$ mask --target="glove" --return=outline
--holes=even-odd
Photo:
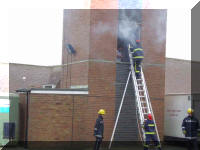
[[[186,135],[186,130],[183,130],[183,134]]]
[[[200,137],[200,130],[198,130],[198,135],[196,136]]]
[[[200,127],[198,130],[198,137],[200,137]]]
[[[102,138],[102,136],[100,135],[94,135],[98,138]]]

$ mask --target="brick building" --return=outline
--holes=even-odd
[[[109,141],[110,139],[119,105],[128,75],[129,69],[129,62],[126,60],[122,62],[116,62],[116,51],[120,44],[124,46],[124,58],[127,53],[126,49],[127,43],[126,39],[119,37],[119,29],[120,17],[123,12],[116,9],[111,10],[97,9],[90,10],[64,10],[64,17],[62,68],[61,82],[60,82],[61,88],[49,90],[33,89],[29,90],[29,102],[28,137],[28,141],[93,141],[93,129],[98,109],[102,108],[106,109],[107,114],[104,119],[105,123],[105,141]],[[129,21],[133,21],[137,24],[139,31],[135,29],[133,33],[135,38],[141,38],[142,44],[144,49],[145,55],[143,66],[145,76],[156,120],[157,120],[158,128],[161,138],[163,137],[164,96],[165,88],[165,58],[166,10],[126,10],[126,16]],[[116,133],[115,140],[120,141],[139,141],[137,130],[136,111],[134,100],[134,92],[132,82],[130,82]],[[21,116],[21,121],[25,123],[21,125],[21,140],[25,139],[25,128],[26,113],[22,113],[26,108],[26,98],[23,94],[20,96]],[[68,43],[75,49],[75,54],[70,54],[67,50]],[[69,93],[73,88],[76,94]],[[81,91],[87,91],[87,94],[82,94]],[[131,17],[135,12],[137,17]]]
[[[165,77],[166,75],[165,84],[165,108],[164,135],[165,140],[173,141],[178,139],[179,140],[185,136],[182,133],[181,125],[183,120],[187,114],[187,109],[191,107],[192,108],[194,109],[194,116],[198,119],[200,119],[200,115],[199,117],[200,111],[199,109],[200,105],[200,91],[198,79],[197,79],[199,75],[198,69],[200,65],[200,62],[196,61],[184,60],[168,58],[166,60],[166,66]]]
[[[60,86],[62,67],[60,66],[38,66],[34,65],[20,64],[10,63],[8,64],[9,72],[9,92],[11,93],[15,93],[17,89],[28,88],[42,88],[43,85],[54,85],[58,88],[60,88]]]
[[[88,105],[98,102],[105,108],[112,119],[106,122],[109,129],[106,136],[106,140],[109,140],[114,121],[118,108],[129,71],[127,61],[116,63],[116,51],[119,45],[126,47],[124,43],[128,42],[123,39],[121,40],[119,36],[119,24],[123,11],[113,10],[64,10],[64,17],[63,58],[63,64],[67,64],[63,71],[63,79],[61,83],[62,87],[68,88],[72,86],[80,85],[88,87],[89,94]],[[160,133],[162,138],[163,120],[163,109],[165,73],[164,64],[165,66],[165,50],[166,14],[166,10],[126,10],[126,15],[127,19],[131,19],[140,25],[140,34],[145,52],[144,66],[144,70],[150,95],[153,105]],[[126,103],[122,111],[122,116],[119,124],[119,128],[117,128],[116,140],[138,140],[137,131],[135,113],[134,96],[131,84],[125,101]],[[69,42],[76,50],[76,54],[71,56],[67,53],[66,46]],[[104,106],[104,103],[110,104],[111,107]],[[101,106],[96,105],[96,112]],[[94,107],[90,113],[94,113]],[[126,124],[130,125],[125,128]],[[124,53],[128,53],[124,49]],[[135,13],[135,16],[130,15]],[[117,137],[120,133],[120,138]],[[154,107],[158,105],[161,107]],[[91,126],[92,131],[93,126]]]

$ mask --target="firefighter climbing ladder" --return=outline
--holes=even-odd
[[[123,94],[120,106],[118,112],[114,127],[111,138],[109,146],[109,150],[111,147],[115,132],[118,122],[119,117],[123,103],[127,88],[129,81],[131,75],[135,91],[136,107],[137,118],[138,126],[139,133],[141,141],[144,142],[145,140],[145,132],[143,128],[144,121],[147,119],[147,116],[150,112],[152,115],[153,119],[155,123],[155,127],[156,133],[159,143],[160,143],[160,140],[156,124],[155,119],[152,108],[148,92],[142,68],[141,69],[141,79],[136,79],[134,68],[134,65],[132,56],[133,52],[132,53],[131,48],[132,48],[129,43],[128,47],[129,59],[130,57],[131,70],[129,73],[128,77]]]

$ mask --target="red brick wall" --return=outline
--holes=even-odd
[[[61,87],[64,88],[69,87],[75,85],[88,85],[89,61],[92,61],[94,59],[110,61],[114,61],[116,56],[116,51],[117,43],[116,45],[117,40],[116,38],[117,32],[118,10],[64,10],[64,23],[63,46],[63,54],[62,63],[66,65],[63,68],[63,79],[61,82]],[[67,43],[72,44],[77,53],[73,56],[67,55],[66,49],[65,47]],[[85,62],[76,63],[80,61],[84,61]]]
[[[30,118],[29,123],[32,128],[29,128],[29,136],[30,140],[63,141],[69,140],[86,141],[94,140],[93,133],[94,124],[97,116],[97,111],[101,108],[106,109],[107,113],[105,117],[105,140],[109,140],[114,123],[115,117],[115,107],[116,95],[115,91],[116,73],[115,54],[116,56],[117,42],[118,10],[65,10],[64,21],[63,48],[63,56],[62,60],[63,64],[67,64],[63,71],[63,79],[61,83],[61,87],[64,88],[74,85],[88,85],[89,91],[89,97],[65,95],[42,95],[37,94],[31,95],[30,110]],[[142,43],[145,51],[144,70],[148,88],[155,114],[161,136],[162,138],[163,124],[164,103],[165,65],[165,39],[160,39],[160,32],[165,38],[166,27],[166,20],[163,20],[156,17],[165,15],[166,11],[156,10],[143,10],[142,35]],[[72,59],[68,56],[68,60],[65,46],[69,42],[75,49],[77,53]],[[38,124],[42,127],[38,129]],[[79,61],[87,60],[83,62],[79,62]],[[55,131],[52,130],[56,127]]]
[[[106,111],[106,115],[104,117],[105,130],[104,131],[104,141],[109,141],[111,136],[112,131],[114,123],[115,115],[115,97],[103,96],[95,97],[89,97],[88,102],[89,103],[88,108],[88,114],[87,119],[88,117],[89,132],[87,140],[91,140],[90,141],[94,140],[93,135],[92,137],[94,128],[95,121],[98,115],[97,114],[98,110],[102,108],[104,108]]]
[[[72,136],[72,131],[71,133],[72,127],[72,101],[71,103],[72,96],[58,95],[60,96],[54,95],[53,95],[31,94],[30,98],[29,113],[29,130],[28,137],[29,141],[70,141]]]
[[[94,140],[93,136],[93,130],[95,121],[97,117],[97,111],[101,108],[106,109],[108,116],[106,115],[105,119],[106,129],[105,136],[105,140],[109,140],[114,121],[115,115],[115,97],[115,74],[116,74],[114,61],[115,61],[117,45],[117,40],[116,38],[117,32],[118,10],[90,10],[90,14],[85,15],[86,20],[90,19],[90,31],[88,31],[88,28],[84,29],[81,28],[79,31],[72,31],[76,33],[76,32],[82,35],[82,32],[87,32],[91,35],[82,39],[77,41],[80,43],[77,43],[79,47],[75,48],[77,51],[77,56],[74,56],[73,62],[80,60],[89,59],[87,62],[69,65],[68,70],[72,69],[66,73],[67,67],[65,67],[64,74],[64,83],[63,87],[68,87],[71,85],[88,85],[90,95],[88,99],[88,104],[86,109],[87,113],[81,117],[85,124],[84,127],[89,129],[84,131],[81,135],[75,133],[74,138],[80,140]],[[85,47],[89,48],[88,51],[88,58],[87,57],[87,53],[79,53],[83,50],[81,46],[86,41]],[[70,16],[76,16],[83,12],[78,9],[76,13],[73,11],[69,10],[65,13],[74,13]],[[73,19],[69,22],[73,22],[76,28],[83,24],[79,24],[82,21]],[[77,36],[70,37],[69,34],[65,33],[72,42],[72,43],[76,43],[75,38]],[[66,63],[67,56],[64,53],[63,58],[63,63]],[[86,45],[87,41],[89,36],[89,45]],[[69,75],[71,71],[71,79],[71,81]],[[88,136],[86,137],[84,136],[84,132]],[[87,11],[84,13],[88,13],[88,9]],[[70,14],[66,14],[67,17]],[[107,60],[109,62],[103,62]],[[66,32],[71,32],[70,30]],[[76,38],[81,38],[80,36]],[[66,26],[66,30],[68,29]]]
[[[177,59],[167,58],[166,61],[166,73],[165,71],[166,76],[166,80],[165,87],[166,87],[165,94],[180,93],[190,94],[191,92],[191,62],[187,60],[181,60]],[[192,85],[194,85],[195,82],[194,81]],[[197,89],[196,87],[195,89]]]
[[[71,86],[84,85],[88,85],[88,61],[80,63],[65,65],[63,67],[63,75],[61,83],[61,88],[69,88]]]
[[[106,126],[105,131],[105,141],[109,141],[111,134],[111,130],[113,126],[113,122],[114,108],[116,107],[110,107],[115,105],[115,98],[107,96],[108,97],[102,96],[89,96],[91,97],[86,96],[76,95],[77,96],[71,95],[63,95],[41,94],[31,94],[29,101],[29,111],[28,134],[28,141],[93,141],[94,139],[93,134],[95,122],[98,115],[97,113],[100,108],[106,109],[107,114],[105,115],[104,120]],[[20,139],[22,142],[25,138],[25,134],[26,126],[25,124],[26,118],[25,110],[26,112],[26,102],[25,104],[26,96],[24,95],[20,95],[21,113],[20,118]]]
[[[86,113],[88,103],[87,100],[87,96],[60,95],[42,94],[31,94],[30,98],[29,109],[29,121],[28,140],[31,141],[78,141],[85,140],[88,135],[83,133],[88,132],[87,124],[84,123],[87,119],[84,117]],[[91,125],[94,122],[90,122]],[[21,131],[23,131],[21,127]]]
[[[38,66],[34,65],[16,64],[10,63],[9,66],[9,92],[15,93],[16,90],[24,88],[40,88],[45,84],[53,84],[58,85],[61,79],[61,75],[62,69],[60,66]],[[23,77],[26,77],[25,81],[24,79],[23,81]]]
[[[118,28],[118,10],[91,10],[91,32],[90,51],[89,58],[95,61],[90,61],[89,66],[89,74],[88,78],[89,92],[90,95],[89,100],[89,114],[94,114],[90,121],[94,121],[97,117],[96,112],[100,109],[105,109],[107,113],[104,120],[106,126],[105,131],[104,140],[109,141],[111,136],[112,130],[114,125],[115,115],[115,92],[116,70],[116,65],[114,62],[116,57],[117,41],[116,37]],[[93,125],[90,125],[90,135],[92,135]]]
[[[165,56],[166,34],[166,14],[167,16],[166,10],[152,9],[154,10],[148,9],[144,9],[146,10],[142,10],[142,28],[141,35],[142,45],[144,49],[145,57],[143,64],[144,68],[144,73],[146,80],[147,85],[154,112],[160,135],[161,139],[163,137],[164,123],[164,105],[165,83]]]
[[[151,64],[165,64],[165,55],[166,35],[166,16],[167,14],[166,10],[156,9],[146,9],[142,10],[142,28],[141,35],[142,45],[145,51],[145,56],[144,63]]]
[[[94,59],[109,60],[114,61],[116,56],[117,42],[117,38],[116,40],[118,28],[118,11],[116,10],[111,10],[97,9],[95,10],[91,10],[91,22],[90,20],[91,27],[90,38],[91,36],[90,43],[90,51],[89,55],[90,59]]]
[[[115,64],[109,63],[104,63],[90,62],[89,75],[89,94],[92,96],[111,96],[111,97],[115,96],[115,80],[116,76],[115,71],[116,71]]]
[[[92,136],[93,135],[88,135],[89,130],[90,130],[88,126],[90,125],[90,124],[94,126],[94,122],[88,122],[89,118],[87,116],[92,114],[88,114],[88,97],[86,96],[74,96],[73,99],[73,131],[73,141],[86,141],[88,138],[88,136]]]
[[[76,61],[88,59],[89,53],[90,34],[90,10],[76,9],[66,9],[65,11],[64,9],[64,13],[63,36],[63,49],[62,53],[63,61],[62,59],[63,64],[66,64],[67,63],[67,59],[66,44],[70,43],[73,46],[77,53],[76,54],[73,58],[73,61]]]
[[[116,76],[115,64],[112,61],[115,61],[115,57],[117,46],[117,34],[118,18],[118,14],[117,10],[94,10],[88,10],[83,13],[83,10],[67,10],[65,19],[68,20],[67,26],[65,28],[64,39],[70,40],[77,50],[77,59],[74,56],[74,60],[79,60],[83,58],[89,57],[89,61],[88,65],[84,64],[76,64],[78,67],[74,67],[74,74],[71,70],[71,76],[73,76],[69,82],[69,70],[66,78],[66,71],[64,71],[64,79],[65,87],[67,83],[71,85],[78,84],[76,85],[87,84],[88,81],[89,91],[90,95],[97,96],[115,96],[115,89],[114,85]],[[150,96],[153,104],[153,108],[156,109],[155,106],[160,105],[159,109],[155,111],[156,120],[157,120],[159,128],[159,132],[161,133],[163,129],[164,98],[165,70],[165,60],[166,16],[166,10],[142,10],[142,27],[141,36],[142,44],[144,48],[145,52],[144,67],[144,71]],[[80,47],[85,47],[89,48],[87,53],[80,53]],[[88,37],[83,39],[82,34],[86,34],[87,32],[90,33]],[[90,27],[82,28],[82,22]],[[63,62],[66,63],[66,57],[63,52]],[[88,74],[82,70],[84,68],[88,69]],[[84,77],[82,74],[75,73],[78,70],[83,73]],[[74,28],[81,27],[77,32]],[[82,21],[82,17],[86,19],[86,21]],[[93,1],[92,5],[96,3],[98,2]],[[73,29],[68,32],[68,28]],[[111,62],[102,62],[104,61],[111,61]],[[78,53],[81,55],[78,58]],[[69,65],[68,70],[71,69]],[[82,14],[86,14],[83,17]],[[80,39],[82,40],[75,40]],[[87,43],[88,45],[84,44]]]
[[[61,87],[64,88],[69,87],[72,85],[87,85],[88,75],[88,62],[81,64],[75,64],[71,65],[71,63],[79,61],[88,60],[89,56],[90,42],[90,10],[72,9],[67,9],[69,10],[64,10],[64,14],[63,35],[63,41],[62,60],[62,64],[69,64],[66,66],[64,66],[63,71],[63,79],[61,82]],[[75,50],[76,54],[72,56],[72,59],[70,54],[68,54],[66,47],[67,44],[71,44]],[[78,80],[78,84],[77,82],[73,80]],[[70,75],[71,73],[71,77],[70,79]],[[81,75],[84,74],[83,76]]]

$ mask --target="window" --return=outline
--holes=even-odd
[[[14,139],[15,137],[15,123],[4,123],[3,134],[3,138],[6,139]]]

